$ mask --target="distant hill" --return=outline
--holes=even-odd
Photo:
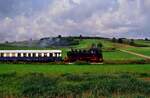
[[[67,46],[78,45],[79,44],[79,40],[72,38],[68,37],[64,38],[60,38],[56,37],[57,38],[44,38],[40,39],[38,43],[39,47],[43,47],[56,46]]]
[[[47,38],[42,38],[39,40],[32,40],[26,41],[16,42],[8,43],[12,46],[25,47],[36,47],[40,48],[55,47],[60,47],[67,46],[78,45],[79,44],[79,40],[77,39],[72,38],[68,37],[65,38],[61,37],[63,38],[55,37],[51,38],[49,37],[45,37]]]

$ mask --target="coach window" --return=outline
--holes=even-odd
[[[10,57],[10,53],[6,53],[6,57]]]
[[[53,54],[51,52],[50,55],[49,53],[50,57],[53,57]]]
[[[33,53],[33,57],[36,57],[36,53]]]
[[[42,57],[42,53],[38,53],[38,57]]]
[[[18,57],[21,57],[21,53],[18,53]]]
[[[4,53],[0,53],[0,57],[4,57]]]
[[[16,57],[16,53],[12,53],[12,57]]]
[[[55,57],[58,57],[58,53],[55,53]]]
[[[47,53],[44,53],[44,57],[47,57]]]
[[[23,53],[23,57],[26,57],[26,53]]]
[[[59,58],[61,55],[61,53],[58,53]]]
[[[28,57],[31,57],[31,53],[28,53]]]

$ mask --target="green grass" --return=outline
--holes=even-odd
[[[113,52],[103,52],[104,60],[139,60],[143,59],[143,58],[130,54],[119,51],[113,51],[115,52],[111,51]]]
[[[94,43],[95,44],[100,42],[104,45],[102,46],[106,48],[114,47],[114,43],[111,42],[103,39],[83,39],[85,40],[81,40],[79,45],[76,45],[75,48],[90,48],[90,46]]]
[[[121,44],[117,44],[116,42],[115,46],[116,44],[117,49],[122,49],[131,51],[137,53],[145,55],[150,56],[150,47],[136,47],[128,45]],[[135,43],[138,44],[150,46],[150,41],[139,40],[135,40]]]
[[[135,40],[135,43],[138,44],[150,46],[150,41],[140,40]]]
[[[145,55],[150,56],[150,47],[142,47],[136,48],[138,47],[132,47],[134,48],[130,48],[126,49],[137,53],[139,53]]]
[[[18,74],[23,74],[35,72],[40,73],[51,74],[56,75],[68,73],[78,73],[76,74],[85,73],[106,73],[110,74],[115,73],[122,73],[126,72],[137,73],[150,73],[150,64],[140,65],[136,64],[138,65],[131,65],[133,64],[127,65],[56,65],[44,64],[40,65],[34,64],[0,64],[0,74],[4,73],[15,72],[20,73]]]

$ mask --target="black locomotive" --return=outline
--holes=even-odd
[[[96,47],[92,47],[94,48],[90,48],[89,50],[85,50],[84,48],[84,50],[78,49],[70,49],[72,50],[67,53],[67,58],[65,58],[65,62],[70,62],[83,61],[93,63],[98,63],[103,62],[103,59],[102,50]]]

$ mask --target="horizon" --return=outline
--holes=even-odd
[[[67,36],[77,36],[81,35],[86,36],[93,36],[110,38],[114,37],[119,38],[139,39],[150,38],[150,30],[149,25],[150,21],[149,16],[150,18],[150,1],[148,0],[104,0],[94,0],[90,1],[84,0],[31,0],[1,0],[0,3],[0,42],[11,41],[20,41],[32,39],[39,39],[45,37],[54,37],[58,35]]]

